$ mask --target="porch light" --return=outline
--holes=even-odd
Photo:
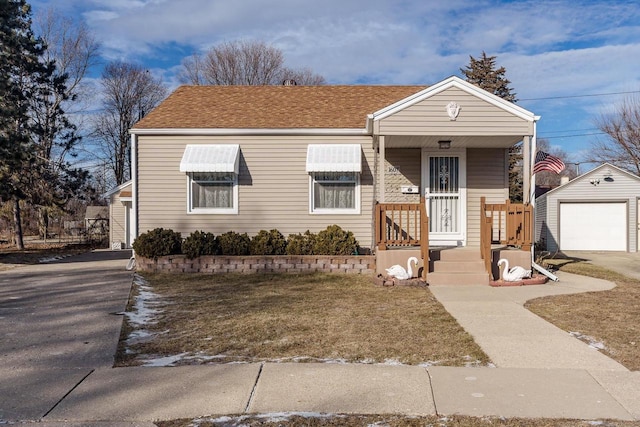
[[[439,149],[450,149],[451,147],[451,140],[440,140],[439,142],[438,140]]]

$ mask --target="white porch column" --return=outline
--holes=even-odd
[[[130,222],[129,239],[131,243],[138,237],[138,203],[137,170],[138,170],[137,163],[137,135],[134,133],[131,134],[131,168],[132,194],[132,199],[130,217]]]
[[[378,179],[379,185],[379,202],[384,204],[385,200],[386,187],[385,184],[385,161],[386,157],[385,150],[385,136],[380,134],[379,139],[379,164],[380,166],[378,170],[379,175]]]
[[[530,203],[531,201],[532,188],[531,179],[532,165],[531,140],[531,136],[525,136],[523,140],[522,155],[523,153],[523,203]]]

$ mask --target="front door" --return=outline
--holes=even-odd
[[[466,200],[464,191],[466,187],[465,174],[466,163],[464,153],[449,151],[443,153],[442,151],[432,152],[426,151],[423,156],[423,182],[425,182],[425,199],[427,211],[429,218],[429,240],[435,244],[465,246],[464,238],[466,226],[466,211],[465,206]]]

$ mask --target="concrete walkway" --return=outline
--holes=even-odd
[[[273,363],[235,364],[162,368],[111,368],[122,318],[116,314],[124,309],[133,276],[124,270],[126,256],[109,260],[106,253],[71,259],[63,264],[23,267],[0,274],[0,422],[39,422],[46,426],[153,426],[153,421],[223,414],[301,412],[374,414],[443,415],[459,414],[481,416],[640,420],[640,372],[632,372],[530,313],[521,305],[531,297],[606,289],[613,285],[608,282],[560,273],[561,282],[546,285],[511,288],[445,286],[430,289],[496,363],[496,368],[427,367],[350,364]]]

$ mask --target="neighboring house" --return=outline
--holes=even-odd
[[[113,250],[130,248],[135,237],[132,226],[133,222],[132,215],[132,193],[131,191],[132,185],[131,181],[127,181],[104,195],[107,199],[109,204],[109,216],[110,220],[109,237],[110,246]]]
[[[377,247],[374,215],[376,204],[417,204],[425,196],[430,226],[430,246],[480,246],[481,196],[489,203],[503,203],[508,197],[508,148],[522,141],[525,158],[525,188],[529,188],[530,153],[533,147],[537,116],[454,76],[432,86],[182,86],[132,128],[132,158],[133,236],[157,227],[170,228],[185,235],[197,229],[219,234],[231,230],[255,235],[259,230],[279,229],[285,236],[310,230],[316,233],[333,223],[353,232],[365,252]]]
[[[592,170],[548,192],[536,199],[536,214],[535,235],[536,241],[544,242],[548,251],[588,250],[637,252],[638,248],[638,201],[640,197],[640,177],[634,175],[608,163],[604,163]]]

